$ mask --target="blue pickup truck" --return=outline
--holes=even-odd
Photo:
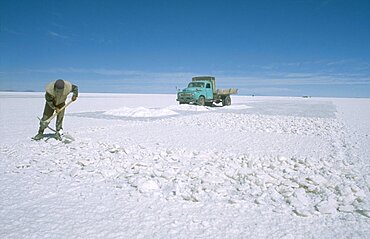
[[[178,92],[177,97],[177,101],[181,104],[188,104],[192,103],[197,104],[202,106],[207,105],[205,106],[210,106],[214,103],[218,103],[222,102],[222,105],[225,106],[231,105],[231,99],[230,95],[237,94],[238,89],[233,88],[225,89],[216,89],[215,77],[209,76],[201,76],[197,77],[193,77],[192,80],[188,85],[188,87],[183,90]]]

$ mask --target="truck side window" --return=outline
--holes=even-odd
[[[209,83],[207,83],[206,88],[211,88]]]

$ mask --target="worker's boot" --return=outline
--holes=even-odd
[[[60,141],[62,141],[63,129],[61,129],[56,132],[54,137],[56,137],[54,138]]]
[[[43,132],[43,130],[39,130],[38,134],[33,137],[34,140],[40,140],[44,137]]]

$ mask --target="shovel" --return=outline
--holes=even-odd
[[[49,118],[43,121],[44,120],[42,120],[38,117],[37,117],[40,121],[40,122],[43,126],[48,128],[53,131],[56,132],[56,130],[55,130],[50,127],[49,128],[49,123],[63,110],[73,102],[72,100],[70,101],[61,108],[60,108],[59,112],[54,112],[54,114]]]

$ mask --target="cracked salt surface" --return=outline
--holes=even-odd
[[[41,238],[57,237],[63,235],[69,238],[128,237],[172,238],[211,237],[215,238],[236,237],[354,237],[365,238],[369,236],[369,187],[368,160],[361,158],[361,146],[353,144],[354,135],[349,136],[347,123],[336,116],[336,109],[328,100],[264,98],[237,97],[235,106],[228,109],[219,107],[177,106],[171,105],[171,97],[163,97],[154,105],[147,105],[151,98],[140,96],[130,106],[116,103],[118,97],[105,99],[105,105],[116,104],[114,108],[105,110],[97,104],[92,94],[84,100],[83,95],[66,116],[65,129],[77,139],[68,145],[54,140],[36,142],[25,139],[23,134],[12,129],[0,128],[6,136],[0,147],[1,195],[0,221],[4,226],[0,233],[2,237],[21,237],[25,235]],[[0,115],[2,124],[12,114],[21,110],[26,99],[19,98],[17,104],[9,105],[8,98],[0,97],[8,116]],[[93,117],[80,117],[89,106],[92,112],[106,112],[119,118],[103,118],[100,113]],[[14,120],[17,129],[32,135],[33,131],[27,128],[32,125],[21,120]],[[31,118],[35,112],[28,110],[27,115]],[[100,94],[96,101],[101,103],[103,99]],[[169,117],[171,112],[176,112],[176,117]],[[272,109],[274,105],[280,105],[279,109]],[[302,106],[301,112],[295,111]]]

